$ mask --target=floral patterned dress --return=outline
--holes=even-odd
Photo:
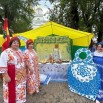
[[[3,78],[3,92],[4,102],[7,103],[25,103],[26,101],[26,71],[24,62],[23,57],[21,50],[15,51],[10,48],[7,49],[3,52],[1,53],[0,62],[0,71],[1,75],[3,73],[8,73],[11,78],[11,82],[9,83],[5,82]],[[13,83],[14,84],[15,81],[15,87],[14,87]],[[15,101],[15,102],[11,100],[15,99]],[[15,67],[14,68],[14,69],[11,68]],[[12,89],[14,88],[15,90]],[[14,78],[13,76],[14,74]],[[13,93],[14,91],[14,95]],[[15,94],[15,98],[14,97]]]
[[[38,59],[37,54],[34,50],[30,51],[29,50],[25,50],[24,54],[24,58],[26,62],[27,61],[33,72],[31,75],[30,70],[31,69],[27,68],[27,89],[29,94],[33,94],[35,91],[38,92],[39,92],[40,80],[39,72],[38,65]]]

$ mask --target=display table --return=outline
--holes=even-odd
[[[60,64],[56,63],[50,64],[52,63],[47,63],[45,64],[39,63],[40,73],[42,74],[49,75],[51,77],[51,81],[62,82],[68,81],[67,80],[68,66],[71,64],[69,63],[62,63]]]

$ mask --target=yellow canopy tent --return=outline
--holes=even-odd
[[[47,23],[43,25],[36,29],[31,30],[23,33],[18,34],[18,35],[28,38],[35,40],[38,36],[47,36],[51,34],[55,34],[61,36],[68,36],[72,41],[72,58],[74,55],[75,51],[79,48],[84,47],[88,47],[91,41],[91,39],[93,36],[93,34],[91,33],[81,31],[69,28],[62,25],[58,24],[54,22],[47,22]]]
[[[35,39],[39,36],[46,36],[52,34],[56,34],[62,36],[69,36],[69,38],[73,40],[73,45],[84,46],[88,46],[90,43],[91,39],[93,36],[93,34],[86,32],[81,31],[69,28],[62,25],[58,24],[54,22],[47,22],[47,23],[43,25],[36,29],[31,30],[23,33],[19,33],[18,35],[26,37],[26,38]]]
[[[47,36],[51,34],[55,34],[61,36],[68,36],[72,41],[72,55],[74,55],[75,51],[79,48],[84,47],[88,47],[91,41],[91,39],[93,36],[93,34],[91,33],[81,31],[69,28],[64,26],[51,21],[52,22],[48,22],[36,29],[35,29],[29,31],[17,34],[16,35],[25,37],[31,39],[35,40],[38,36]],[[25,43],[21,44],[24,45],[24,44]],[[1,42],[0,44],[2,44]]]
[[[0,35],[0,52],[1,54],[1,49],[2,45],[5,40],[4,41],[3,35]]]
[[[3,35],[0,35],[0,47],[2,47],[2,44],[4,41]]]

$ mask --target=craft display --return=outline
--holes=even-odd
[[[37,53],[38,53],[39,61],[41,63],[45,63],[43,64],[48,63],[58,63],[67,62],[71,60],[71,46],[69,37],[65,36],[58,36],[53,34],[45,37],[39,37],[35,40],[34,45],[34,47]]]
[[[89,99],[94,100],[96,99],[99,89],[100,83],[100,74],[99,74],[95,65],[93,62],[93,59],[90,51],[86,48],[82,48],[76,51],[78,52],[75,53],[75,57],[71,64],[70,65],[68,69],[68,83],[69,89],[73,92],[78,94],[82,96],[84,96]]]

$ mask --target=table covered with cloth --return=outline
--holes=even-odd
[[[49,63],[43,64],[44,63],[39,63],[40,74],[50,75],[49,76],[51,77],[51,81],[60,82],[66,82],[67,80],[68,75],[67,77],[68,73],[67,75],[68,71],[68,66],[70,65],[69,61],[68,63],[59,63],[61,64],[57,63],[55,63],[51,64],[53,63]]]

